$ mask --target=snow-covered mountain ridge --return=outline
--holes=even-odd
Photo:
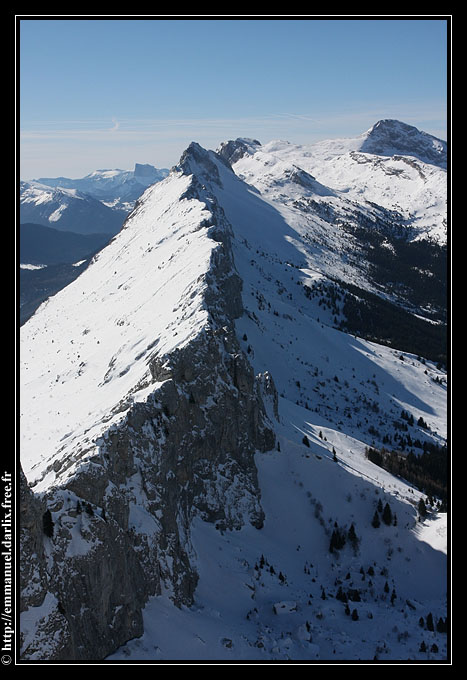
[[[242,156],[233,159],[236,173],[254,185],[259,181],[264,185],[273,179],[276,166],[297,167],[311,175],[327,188],[327,193],[347,198],[364,209],[374,204],[397,215],[397,222],[405,228],[409,238],[429,238],[445,245],[447,237],[446,220],[447,186],[447,150],[445,142],[398,121],[381,120],[359,137],[323,141],[308,145],[299,145],[281,141],[273,141],[262,146],[254,140],[239,140],[244,146]],[[266,174],[264,165],[271,171],[271,175]]]
[[[104,655],[141,630],[141,599],[170,589],[174,602],[190,604],[197,574],[190,565],[190,523],[195,513],[225,528],[240,528],[246,521],[261,526],[262,515],[253,456],[256,450],[269,449],[275,444],[260,394],[271,389],[266,376],[255,378],[234,334],[233,317],[241,313],[240,281],[231,261],[228,224],[213,200],[200,201],[198,181],[180,169],[168,180],[149,188],[121,231],[76,281],[45,303],[24,326],[22,337],[22,465],[30,482],[53,511],[54,539],[46,544],[36,566],[40,573],[47,551],[54,567],[45,581],[24,584],[23,649],[27,659],[49,653],[54,658],[90,658]],[[73,575],[77,569],[92,573],[96,559],[115,560],[113,543],[120,544],[122,570],[132,570],[129,583],[145,574],[132,597],[127,590],[122,604],[119,580],[105,575],[91,590],[110,593],[113,606],[121,610],[118,626],[110,602],[89,603],[83,614],[83,598],[74,599]],[[59,643],[46,653],[39,640],[61,608],[52,607],[38,626],[28,624],[32,606],[46,589],[67,613]],[[88,503],[99,526],[91,532],[75,508]],[[96,626],[102,635],[81,642]],[[29,562],[24,559],[24,573],[29,576]],[[37,350],[43,357],[39,363],[34,359]],[[50,427],[43,428],[45,413]],[[25,539],[24,555],[31,540]]]
[[[355,229],[383,222],[387,240],[395,224],[385,207],[356,205],[302,166],[269,153],[253,139],[223,145],[218,154],[192,143],[168,178],[146,190],[121,231],[74,282],[44,304],[22,328],[22,464],[33,492],[23,485],[22,646],[24,659],[93,659],[113,653],[109,660],[296,660],[308,661],[446,659],[449,650],[440,622],[447,618],[446,515],[429,505],[428,515],[418,522],[418,502],[426,493],[367,459],[367,448],[441,452],[447,436],[445,369],[423,357],[362,339],[339,329],[343,306],[318,292],[335,285],[338,295],[346,283],[390,299],[391,290],[378,290],[368,273],[370,268]],[[44,535],[40,520],[48,508],[53,525]],[[392,522],[386,524],[377,501],[390,505]],[[346,538],[337,547],[336,533]],[[372,526],[377,513],[382,526]]]

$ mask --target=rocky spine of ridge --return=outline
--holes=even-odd
[[[193,175],[187,196],[204,202],[210,213],[208,236],[217,242],[204,283],[204,301],[210,319],[201,332],[186,345],[164,356],[154,356],[149,366],[152,379],[158,385],[145,401],[133,404],[120,424],[111,426],[97,442],[97,454],[84,456],[72,475],[66,474],[66,462],[55,462],[56,484],[41,494],[34,494],[21,472],[21,611],[27,633],[21,636],[21,658],[25,660],[101,660],[130,639],[143,633],[142,610],[149,596],[169,592],[175,606],[191,605],[197,582],[189,525],[195,517],[214,523],[219,530],[238,529],[248,523],[260,529],[264,519],[254,459],[255,451],[269,451],[276,445],[270,414],[277,414],[277,394],[270,375],[255,376],[234,332],[234,319],[242,314],[241,280],[235,270],[231,246],[231,227],[209,189],[209,183],[220,181],[210,154],[197,145],[191,145],[172,172]]]

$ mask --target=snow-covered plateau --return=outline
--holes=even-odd
[[[358,139],[330,141],[306,147],[278,141],[267,144],[244,138],[226,142],[214,153],[193,142],[167,177],[147,188],[115,237],[74,281],[43,303],[20,329],[21,523],[21,659],[27,661],[185,662],[446,663],[450,660],[450,527],[447,510],[448,385],[444,342],[446,303],[439,294],[440,264],[446,245],[446,144],[397,121],[381,121]],[[437,471],[413,476],[421,461],[436,459]],[[427,260],[413,264],[412,256],[422,248]],[[390,329],[378,318],[381,310],[390,315]],[[348,324],[356,304],[359,327]],[[410,322],[408,333],[393,329]]]

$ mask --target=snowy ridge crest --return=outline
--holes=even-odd
[[[37,350],[45,353],[40,375],[29,376],[37,388],[24,390],[24,464],[30,480],[35,480],[33,497],[26,491],[27,506],[39,502],[49,515],[53,535],[43,537],[37,525],[30,525],[23,536],[23,552],[29,557],[22,566],[23,658],[86,659],[103,658],[133,636],[141,634],[141,609],[148,596],[166,592],[177,605],[192,603],[197,580],[189,529],[195,516],[222,529],[241,528],[245,523],[260,528],[264,518],[253,454],[273,448],[275,440],[261,394],[273,399],[273,381],[256,377],[237,340],[233,322],[242,312],[241,281],[233,266],[230,225],[205,183],[219,180],[208,155],[195,148],[184,157],[182,174],[179,169],[145,193],[118,236],[99,254],[84,275],[43,306],[24,327],[24,375],[33,370]],[[37,457],[36,423],[44,420],[44,403],[35,402],[40,384],[64,417],[49,419]],[[77,343],[77,369],[50,381],[48,365],[57,368],[57,354],[67,351],[66,364],[74,363],[69,340]],[[40,595],[31,595],[26,582],[32,570],[41,575]],[[77,569],[93,585],[77,596],[74,580]],[[46,648],[43,641],[60,629],[62,635],[52,651]],[[48,327],[51,334],[41,346],[39,328]],[[79,385],[89,414],[80,411]],[[98,570],[95,562],[112,564],[112,570]],[[140,269],[137,281],[130,277],[137,261]],[[109,592],[113,607],[98,595]],[[109,326],[115,330],[104,338],[101,334]],[[197,177],[185,174],[197,166]],[[87,328],[77,331],[84,318]],[[87,377],[85,367],[94,364]],[[141,275],[147,265],[148,278]]]

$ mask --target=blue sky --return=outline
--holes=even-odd
[[[304,144],[326,138],[358,136],[382,118],[396,118],[446,140],[448,59],[447,22],[444,18],[358,19],[281,18],[235,19],[94,18],[19,19],[19,49],[20,174],[22,179],[51,176],[81,177],[97,168],[133,168],[135,161],[166,168],[175,164],[191,140],[214,150],[220,142],[237,137],[253,137],[264,143],[277,138]]]

